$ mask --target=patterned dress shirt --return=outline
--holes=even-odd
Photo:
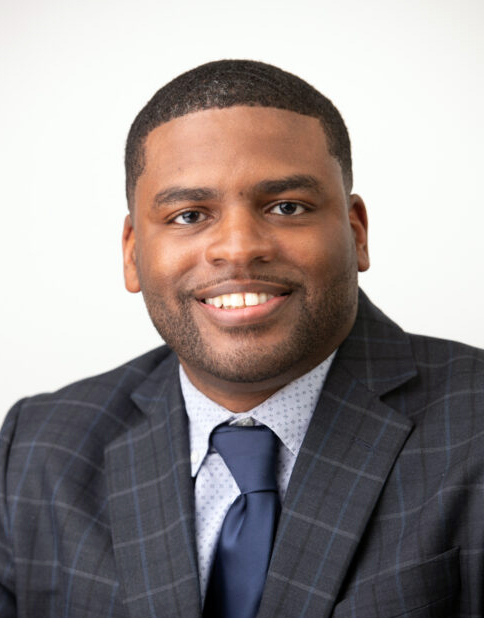
[[[270,428],[279,438],[280,444],[277,466],[277,478],[281,503],[284,498],[295,461],[336,351],[327,359],[307,373],[285,386],[259,405],[249,411],[237,414],[219,405],[204,395],[192,384],[180,365],[181,386],[189,421],[192,476],[195,480],[196,537],[202,601],[204,599],[217,540],[227,511],[240,492],[230,472],[220,455],[210,447],[210,435],[213,429],[222,423],[253,424],[263,424]]]

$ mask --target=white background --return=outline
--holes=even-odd
[[[121,269],[120,234],[125,211],[123,160],[124,139],[134,116],[155,91],[174,76],[205,61],[229,57],[249,58],[274,63],[306,79],[334,101],[349,126],[354,152],[355,191],[363,196],[369,210],[372,269],[360,278],[368,295],[407,330],[451,338],[484,347],[483,310],[483,260],[484,208],[481,197],[484,133],[484,35],[484,2],[480,0],[270,0],[218,1],[88,0],[1,0],[0,29],[1,96],[0,101],[1,238],[0,417],[18,397],[59,387],[78,378],[107,370],[159,344],[159,339],[146,314],[140,295],[132,296],[124,290]]]

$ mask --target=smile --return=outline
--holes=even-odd
[[[238,280],[228,280],[217,284],[198,290],[196,296],[197,303],[204,316],[210,320],[214,325],[225,327],[251,325],[259,324],[266,321],[275,318],[293,295],[294,289],[286,285],[270,281]]]
[[[262,323],[276,317],[292,296],[292,291],[279,285],[270,283],[248,283],[243,284],[230,282],[207,290],[198,297],[198,305],[206,317],[215,325],[225,327],[249,326]],[[234,286],[239,288],[234,290]]]
[[[224,294],[210,298],[205,298],[204,300],[205,304],[220,308],[227,310],[238,309],[246,307],[252,307],[264,304],[273,299],[275,295],[267,293],[248,292],[244,293],[236,293]]]

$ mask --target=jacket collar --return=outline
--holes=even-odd
[[[360,288],[357,318],[350,334],[340,347],[337,358],[338,364],[342,366],[370,391],[382,396],[400,386],[418,374],[414,360],[409,336],[395,323],[388,318],[385,314],[369,301],[368,298]]]

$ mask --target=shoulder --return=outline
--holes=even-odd
[[[360,362],[368,374],[368,362],[372,363],[371,373],[385,374],[386,380],[394,367],[405,367],[407,375],[416,375],[413,385],[418,381],[423,385],[431,383],[442,383],[447,381],[447,385],[467,382],[472,383],[473,387],[482,389],[484,376],[484,350],[455,341],[406,332],[369,301],[365,294],[360,289],[358,315],[353,331],[348,339],[346,355],[350,357],[354,363],[355,358]],[[390,386],[394,383],[390,379]]]
[[[454,341],[419,335],[408,334],[415,363],[421,379],[429,384],[440,384],[448,393],[458,388],[463,394],[478,393],[484,394],[484,350]]]
[[[52,393],[43,393],[20,400],[7,414],[0,435],[0,439],[3,443],[12,441],[15,435],[16,440],[27,443],[34,442],[47,437],[52,440],[74,443],[78,436],[89,431],[93,428],[98,436],[104,434],[111,436],[127,426],[127,420],[135,407],[130,398],[132,394],[164,360],[173,354],[167,346],[162,346],[127,362],[110,371],[74,382]]]
[[[481,431],[484,439],[484,350],[454,341],[405,332],[402,328],[392,321],[360,291],[358,315],[353,331],[341,349],[345,364],[350,372],[391,406],[423,427],[452,426],[469,434]],[[433,435],[430,428],[425,437]]]
[[[479,348],[455,341],[415,334],[408,333],[416,361],[420,363],[422,367],[432,363],[435,366],[444,366],[451,367],[460,371],[476,371],[484,374],[484,350]]]
[[[450,448],[454,454],[467,458],[460,450],[482,450],[484,443],[484,350],[453,341],[418,335],[408,334],[416,371],[414,376],[399,388],[385,396],[385,401],[411,419],[415,426],[412,438],[409,443],[412,452],[420,453],[420,449],[427,449],[431,452],[445,454]],[[482,456],[480,455],[475,460],[482,471]]]

